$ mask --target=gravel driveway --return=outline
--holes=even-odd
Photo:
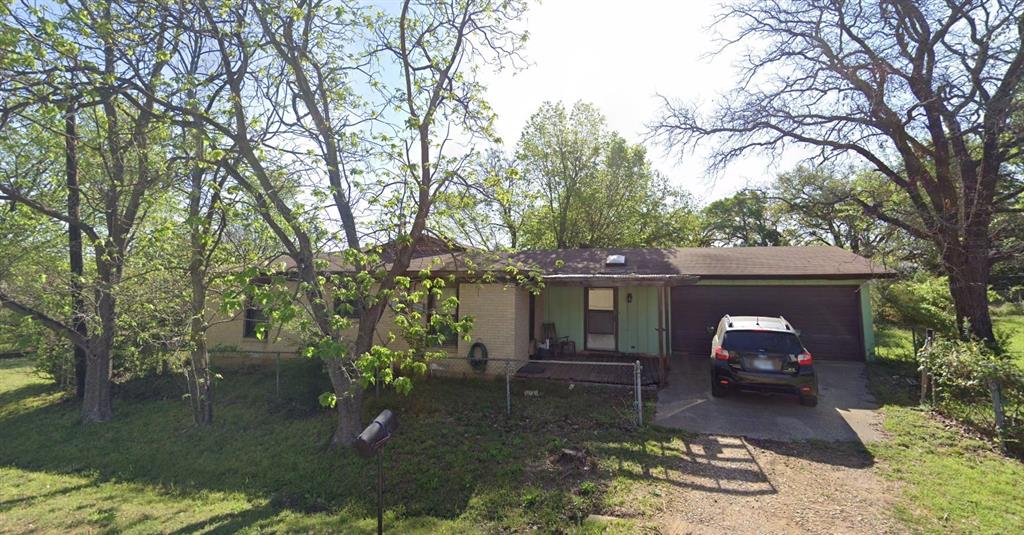
[[[896,484],[878,476],[872,468],[874,463],[871,455],[855,444],[792,443],[703,435],[687,442],[684,451],[665,452],[659,465],[651,468],[651,475],[663,483],[663,510],[656,520],[660,531],[669,534],[744,534],[833,533],[856,534],[901,533],[903,528],[890,517],[891,496],[897,495]]]
[[[660,532],[674,534],[851,533],[855,534],[898,533],[903,529],[890,517],[891,497],[897,494],[896,484],[877,475],[873,459],[863,446],[865,442],[883,439],[877,407],[867,390],[864,364],[852,362],[817,362],[820,396],[817,408],[803,407],[792,396],[740,393],[724,398],[711,398],[707,358],[674,359],[667,387],[659,391],[654,424],[699,433],[682,447],[665,445],[656,453],[657,465],[645,467],[662,494],[662,510],[656,520]]]

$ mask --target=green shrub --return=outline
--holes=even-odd
[[[995,436],[996,430],[991,386],[998,385],[1001,394],[1005,416],[1005,436],[1007,449],[1018,455],[1024,454],[1024,374],[1016,363],[1006,355],[999,354],[982,342],[977,340],[963,341],[952,339],[936,339],[919,354],[921,370],[927,372],[931,378],[936,410],[990,436]]]
[[[955,313],[946,277],[937,277],[924,273],[919,273],[909,279],[878,285],[876,309],[881,320],[890,324],[914,328],[930,328],[939,333],[952,337],[956,337]]]
[[[1022,385],[1022,375],[1019,367],[1006,357],[998,355],[981,341],[963,341],[951,339],[937,339],[920,352],[921,367],[932,376],[939,389],[940,395],[956,397],[962,401],[989,397],[989,385],[994,383],[1010,387]]]

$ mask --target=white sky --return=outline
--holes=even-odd
[[[610,127],[632,142],[642,142],[646,126],[659,112],[658,94],[709,105],[730,88],[736,78],[732,56],[704,57],[715,45],[711,25],[718,2],[697,0],[547,0],[540,4],[532,4],[524,25],[531,35],[525,53],[531,66],[519,72],[487,73],[484,79],[488,87],[487,97],[498,116],[497,129],[507,148],[512,150],[528,117],[546,100],[561,101],[568,107],[578,100],[593,102],[604,112]],[[747,185],[760,184],[799,161],[795,153],[781,156],[774,167],[768,158],[746,157],[716,177],[708,177],[700,150],[681,159],[676,155],[665,155],[662,147],[650,143],[647,150],[655,168],[689,190],[698,201],[705,202],[726,196]]]

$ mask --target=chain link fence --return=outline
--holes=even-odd
[[[1011,354],[987,355],[979,344],[938,339],[929,333],[916,356],[920,371],[920,402],[978,432],[995,438],[1003,452],[1024,457],[1024,372],[1017,356]]]
[[[431,362],[429,377],[417,379],[463,392],[484,410],[493,413],[495,417],[516,418],[526,417],[551,422],[583,414],[593,414],[607,424],[637,427],[644,425],[644,398],[658,385],[659,373],[656,363],[636,359],[574,360],[536,360],[489,358],[485,367],[478,368],[467,358],[452,357]],[[274,409],[306,414],[319,410],[316,397],[332,388],[320,362],[302,357],[295,352],[218,350],[210,353],[212,369],[230,381],[233,376],[243,375],[257,383],[259,396]],[[367,389],[367,396],[378,397],[382,387],[372,386]],[[416,386],[410,396],[418,395]]]
[[[635,414],[635,423],[638,427],[644,424],[643,405],[644,367],[640,360],[631,362],[560,360],[545,360],[527,361],[511,359],[493,359],[504,369],[504,378],[506,390],[506,416],[511,416],[513,410],[512,381],[524,384],[534,381],[558,381],[572,385],[581,384],[587,387],[626,388],[631,390]]]

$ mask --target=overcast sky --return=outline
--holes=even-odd
[[[595,103],[607,117],[609,126],[633,142],[642,142],[646,124],[659,112],[659,94],[710,105],[736,81],[733,56],[703,57],[715,47],[710,26],[716,10],[715,3],[697,0],[546,0],[540,4],[532,4],[524,25],[531,35],[525,53],[532,65],[516,74],[510,71],[487,75],[488,99],[499,117],[497,127],[508,148],[513,148],[528,117],[546,100],[561,101],[568,107],[579,99]],[[762,183],[783,168],[788,168],[798,161],[794,154],[784,155],[775,167],[766,158],[748,157],[715,178],[706,175],[703,155],[665,155],[662,148],[649,143],[648,150],[655,167],[704,202],[729,195],[745,185]]]

